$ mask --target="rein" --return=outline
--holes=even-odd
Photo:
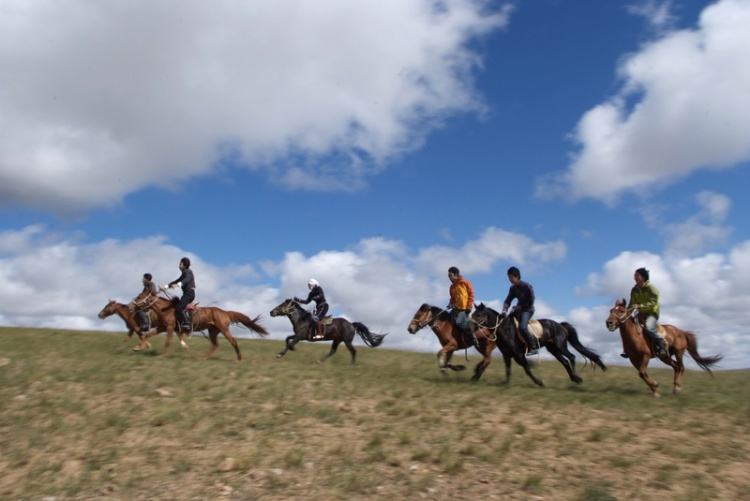
[[[490,334],[487,339],[491,341],[497,341],[497,336],[496,331],[498,327],[502,324],[503,318],[501,315],[498,315],[497,321],[494,327],[491,328],[488,326],[471,318],[468,320],[483,329],[489,330]]]

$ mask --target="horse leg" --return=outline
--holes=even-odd
[[[295,345],[297,341],[296,339],[296,335],[290,335],[292,336],[288,336],[285,340],[285,346],[283,350],[278,353],[277,353],[276,357],[279,358],[283,357],[289,350],[294,350],[294,343]]]
[[[675,359],[676,357],[675,365],[676,365],[674,377],[674,381],[673,394],[677,394],[681,393],[682,389],[682,382],[685,370],[683,359],[684,352],[675,350]]]
[[[353,345],[353,334],[348,336],[344,336],[343,340],[345,344],[351,355],[351,365],[355,364],[356,358],[356,350]]]
[[[166,356],[169,354],[169,350],[173,335],[174,335],[174,326],[172,325],[168,325],[166,329],[166,338],[164,347],[162,352],[159,356]]]
[[[641,362],[639,366],[636,366],[639,376],[647,385],[651,391],[653,396],[656,398],[660,397],[658,390],[659,383],[654,380],[647,374],[646,369],[648,365],[649,358],[650,358],[648,353],[643,354]]]
[[[449,363],[454,351],[458,349],[458,345],[452,337],[443,347],[438,353],[438,361],[439,369],[443,370],[448,369],[454,369]]]
[[[323,358],[319,360],[320,363],[324,362],[329,358],[335,354],[339,345],[342,341],[339,339],[335,339],[332,344],[329,352]]]
[[[574,382],[578,384],[582,383],[582,378],[579,377],[571,366],[567,358],[565,358],[560,350],[555,344],[547,346],[548,350],[563,366],[568,374],[569,378]]]
[[[208,358],[214,354],[218,347],[218,338],[219,330],[214,327],[208,327],[209,336],[209,340],[211,344],[208,350],[204,353],[203,357]]]
[[[229,329],[228,324],[221,332],[227,340],[232,346],[235,351],[237,357],[237,361],[241,361],[242,358],[238,343],[236,339],[231,333]]]
[[[568,348],[568,343],[563,339],[562,342],[559,346],[561,352],[569,361],[571,367],[574,373],[576,372],[575,365],[575,356]],[[585,363],[584,366],[585,369]]]
[[[483,360],[478,363],[475,368],[473,376],[471,380],[474,381],[478,381],[481,377],[486,369],[490,364],[492,359],[491,356],[493,347],[485,344],[482,351],[483,356]]]
[[[514,358],[518,364],[523,367],[525,372],[530,379],[537,385],[544,388],[544,383],[532,373],[530,366],[526,357],[523,353],[518,353],[518,352],[514,354]]]

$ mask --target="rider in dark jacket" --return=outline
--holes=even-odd
[[[325,297],[324,291],[316,279],[312,278],[308,281],[309,293],[307,299],[303,299],[296,297],[293,299],[300,304],[308,304],[315,301],[316,307],[313,318],[316,322],[316,332],[312,337],[313,340],[319,340],[324,339],[322,321],[328,311],[329,307]]]
[[[535,295],[532,285],[521,280],[521,275],[519,269],[514,266],[508,269],[507,274],[509,280],[512,284],[503,305],[503,313],[507,312],[513,299],[517,299],[516,312],[519,318],[519,329],[523,335],[526,341],[528,350],[527,355],[533,355],[538,352],[537,339],[528,331],[528,324],[535,311],[534,303],[535,301]]]
[[[188,332],[193,329],[185,313],[185,308],[195,300],[195,280],[192,270],[190,269],[191,263],[189,258],[184,257],[180,260],[179,267],[182,273],[179,278],[169,283],[167,287],[171,288],[177,286],[181,287],[182,291],[182,296],[176,304],[175,309],[176,316],[179,323],[183,330]]]

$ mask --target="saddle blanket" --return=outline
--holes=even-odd
[[[528,324],[528,329],[531,334],[538,339],[541,339],[543,335],[543,328],[541,324],[538,320],[531,319]],[[519,324],[518,319],[514,317],[513,319],[517,330],[519,328]]]

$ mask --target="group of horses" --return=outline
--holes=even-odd
[[[510,382],[512,360],[516,361],[535,384],[543,388],[544,382],[533,373],[527,354],[528,348],[514,316],[498,312],[483,304],[476,305],[470,317],[470,329],[465,330],[458,327],[447,310],[424,303],[414,314],[407,328],[412,335],[429,326],[441,343],[441,350],[437,353],[439,370],[464,371],[465,366],[450,363],[455,351],[474,347],[483,358],[475,367],[471,380],[478,381],[490,363],[495,347],[501,352],[505,365],[505,384]],[[644,334],[636,309],[626,307],[624,299],[615,303],[605,323],[610,331],[620,330],[625,353],[655,397],[659,396],[658,383],[647,374],[646,369],[651,358],[656,357],[674,369],[673,394],[681,392],[684,373],[683,357],[686,350],[700,367],[707,371],[721,359],[720,355],[705,357],[698,354],[695,334],[669,325],[661,325],[660,329],[667,346],[667,352],[660,355]],[[354,334],[359,335],[366,345],[373,348],[381,345],[386,335],[373,333],[364,324],[337,317],[323,319],[323,339],[312,339],[316,319],[294,299],[287,299],[270,311],[272,317],[286,316],[292,324],[293,334],[285,338],[285,348],[276,355],[281,358],[301,341],[332,341],[331,349],[320,361],[325,361],[336,353],[342,341],[350,353],[352,364],[356,359],[356,350],[353,345]],[[140,341],[134,350],[150,347],[149,337],[163,332],[167,334],[163,354],[168,354],[173,335],[177,333],[182,346],[187,349],[186,336],[190,334],[179,330],[173,302],[158,296],[141,295],[128,305],[110,300],[98,314],[101,319],[117,314],[128,327],[127,341],[136,333]],[[563,365],[571,381],[579,385],[583,381],[576,371],[576,356],[568,349],[569,344],[596,368],[607,369],[598,354],[581,343],[575,328],[568,322],[540,319],[531,323],[530,328],[538,343]],[[207,331],[211,345],[205,356],[210,357],[218,348],[218,333],[222,334],[235,350],[238,361],[242,359],[237,341],[230,331],[230,325],[239,324],[262,336],[269,334],[259,322],[259,317],[251,318],[239,312],[209,306],[197,308],[192,312],[193,331]],[[134,313],[138,307],[148,311],[151,329],[146,332],[141,331]]]

